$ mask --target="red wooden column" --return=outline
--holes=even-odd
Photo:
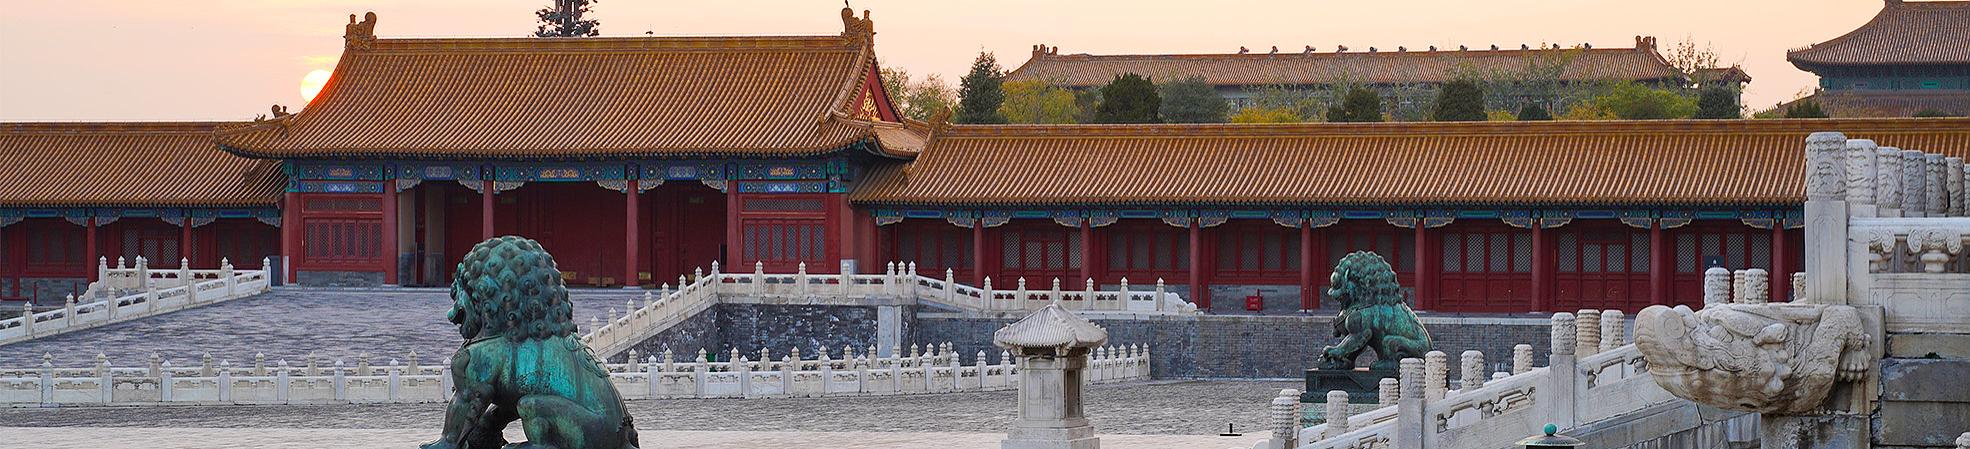
[[[1771,238],[1772,238],[1771,247],[1772,247],[1769,278],[1769,287],[1770,302],[1785,302],[1790,299],[1791,277],[1792,269],[1786,265],[1789,258],[1785,228],[1781,220],[1774,220]]]
[[[1199,309],[1207,312],[1211,310],[1211,301],[1208,284],[1204,277],[1204,264],[1202,228],[1197,218],[1191,218],[1189,224],[1190,259],[1189,264],[1188,281],[1194,302]]]
[[[91,216],[87,218],[85,242],[86,247],[85,264],[89,266],[87,278],[90,282],[99,281],[98,276],[98,270],[94,269],[99,256],[99,252],[97,234],[98,227],[97,220],[91,211]]]
[[[294,283],[294,263],[301,259],[302,244],[301,237],[299,211],[302,205],[296,192],[286,192],[281,204],[283,217],[280,228],[281,237],[282,277],[285,283]]]
[[[188,264],[193,263],[193,225],[192,218],[188,212],[183,217],[181,224],[180,241],[180,254],[182,259]]]
[[[624,280],[623,285],[627,288],[635,288],[640,287],[639,268],[639,222],[640,218],[639,205],[639,180],[627,180],[625,194],[625,206],[626,214],[625,227]],[[738,267],[726,267],[726,271],[737,271]]]
[[[1672,257],[1668,251],[1668,242],[1660,218],[1653,222],[1650,233],[1650,286],[1651,292],[1650,297],[1652,305],[1669,305],[1670,301],[1668,277],[1669,271],[1673,268]]]
[[[989,277],[987,260],[986,228],[982,219],[973,219],[973,253],[974,285],[982,288],[984,280]]]
[[[1094,238],[1090,221],[1084,218],[1080,224],[1080,248],[1082,255],[1082,263],[1080,270],[1081,282],[1072,283],[1071,286],[1083,287],[1086,280],[1095,278],[1096,274],[1095,265],[1101,258],[1096,257],[1095,251]]]
[[[1553,311],[1555,307],[1552,296],[1552,288],[1555,268],[1551,260],[1551,251],[1548,233],[1544,229],[1540,219],[1534,218],[1531,223],[1532,245],[1533,310],[1541,312]]]
[[[1303,220],[1299,229],[1300,235],[1299,255],[1300,259],[1299,280],[1301,292],[1301,310],[1314,310],[1319,308],[1319,293],[1316,286],[1315,275],[1315,246],[1311,223]]]
[[[385,180],[384,185],[381,204],[383,209],[381,222],[384,275],[383,284],[388,285],[399,285],[399,261],[401,256],[399,244],[398,214],[400,193],[397,188],[395,180]],[[187,227],[187,239],[189,236],[189,227]]]
[[[495,237],[494,222],[494,182],[489,180],[482,181],[481,200],[482,209],[481,213],[482,227],[482,241],[491,239]]]
[[[1430,276],[1428,250],[1428,229],[1424,219],[1418,218],[1414,230],[1414,242],[1413,257],[1415,264],[1413,271],[1415,282],[1414,288],[1418,309],[1426,311],[1434,310],[1437,303],[1435,280]]]
[[[743,249],[744,240],[742,235],[741,208],[742,204],[740,200],[736,181],[727,181],[724,188],[726,199],[726,249],[723,259],[728,271],[743,272],[749,272],[753,267],[749,264],[743,264]]]

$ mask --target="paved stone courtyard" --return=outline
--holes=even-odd
[[[1013,391],[922,395],[819,398],[652,400],[627,403],[652,447],[793,447],[786,442],[827,443],[828,447],[873,448],[927,447],[927,442],[949,447],[995,447],[1013,416],[1017,398]],[[362,429],[375,432],[350,432],[377,438],[430,438],[436,430],[385,432],[394,429],[435,429],[442,418],[440,404],[391,404],[387,405],[105,407],[0,409],[0,423],[17,427],[79,427],[120,429],[90,429],[91,434],[148,435],[166,447],[256,447],[249,437],[273,429]],[[1263,438],[1269,401],[1281,388],[1296,388],[1296,383],[1249,381],[1162,381],[1146,383],[1092,386],[1088,391],[1086,409],[1101,435],[1186,435],[1210,437],[1144,441],[1156,443],[1132,447],[1250,447],[1255,439],[1215,438],[1230,422],[1248,437]],[[32,429],[0,429],[0,433],[20,433],[20,439],[0,438],[0,447],[52,432]],[[690,443],[651,438],[651,432],[676,431]],[[174,438],[196,439],[211,446],[172,446]],[[867,438],[851,438],[837,432],[878,432]],[[211,428],[254,429],[240,432],[191,431]],[[249,438],[238,443],[223,443],[206,439]],[[136,432],[122,428],[158,428],[157,433]],[[754,441],[750,446],[716,446],[744,441]]]
[[[450,303],[448,289],[342,289],[280,288],[273,292],[220,304],[19,343],[0,347],[0,367],[38,367],[43,353],[54,355],[57,366],[89,366],[98,352],[106,354],[115,366],[142,366],[153,352],[175,364],[197,363],[204,352],[238,366],[251,364],[255,353],[265,353],[270,364],[283,357],[297,365],[311,350],[324,366],[341,357],[351,364],[360,353],[369,352],[378,364],[417,350],[423,363],[433,363],[449,356],[462,343],[454,326],[443,320]],[[574,316],[585,333],[591,316],[604,315],[611,306],[621,312],[625,300],[641,297],[641,290],[573,290]]]

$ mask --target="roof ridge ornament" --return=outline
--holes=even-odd
[[[358,22],[355,14],[350,15],[350,22],[345,29],[345,48],[349,50],[370,50],[376,39],[374,31],[378,16],[372,11],[365,14],[362,21]]]
[[[864,10],[861,18],[856,18],[853,9],[844,0],[844,7],[841,11],[844,28],[842,37],[852,43],[863,45],[872,45],[874,32],[869,10]]]

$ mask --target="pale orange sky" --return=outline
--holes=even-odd
[[[1229,53],[1240,47],[1295,49],[1310,44],[1325,52],[1342,43],[1354,49],[1469,45],[1474,48],[1548,42],[1629,48],[1635,35],[1656,35],[1664,48],[1687,37],[1711,44],[1726,64],[1741,63],[1753,78],[1744,103],[1757,109],[1790,98],[1817,81],[1784,61],[1784,50],[1836,37],[1866,22],[1883,6],[1880,0],[1632,0],[1190,1],[1112,0],[1071,2],[1030,0],[979,1],[855,0],[854,8],[874,11],[878,52],[886,64],[918,74],[941,73],[953,84],[979,50],[995,51],[1008,70],[1021,64],[1037,42],[1062,47],[1061,53]],[[142,0],[71,0],[11,3],[0,11],[0,120],[245,120],[279,102],[300,110],[299,82],[311,70],[332,68],[342,46],[341,34],[348,14],[374,10],[380,16],[377,32],[383,37],[523,36],[535,28],[532,11],[552,2],[543,0],[210,0],[194,2]],[[748,0],[669,2],[603,0],[593,11],[605,35],[833,34],[840,31],[837,0]]]

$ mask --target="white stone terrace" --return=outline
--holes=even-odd
[[[26,341],[240,299],[269,291],[271,287],[264,258],[261,270],[236,270],[229,261],[223,261],[218,269],[192,270],[187,261],[181,259],[178,270],[150,270],[145,259],[138,257],[133,267],[125,267],[125,259],[119,258],[116,268],[109,267],[106,259],[99,260],[98,275],[101,281],[92,283],[80,299],[73,295],[68,296],[60,309],[36,312],[30,304],[24,304],[21,316],[0,321],[0,345]]]

